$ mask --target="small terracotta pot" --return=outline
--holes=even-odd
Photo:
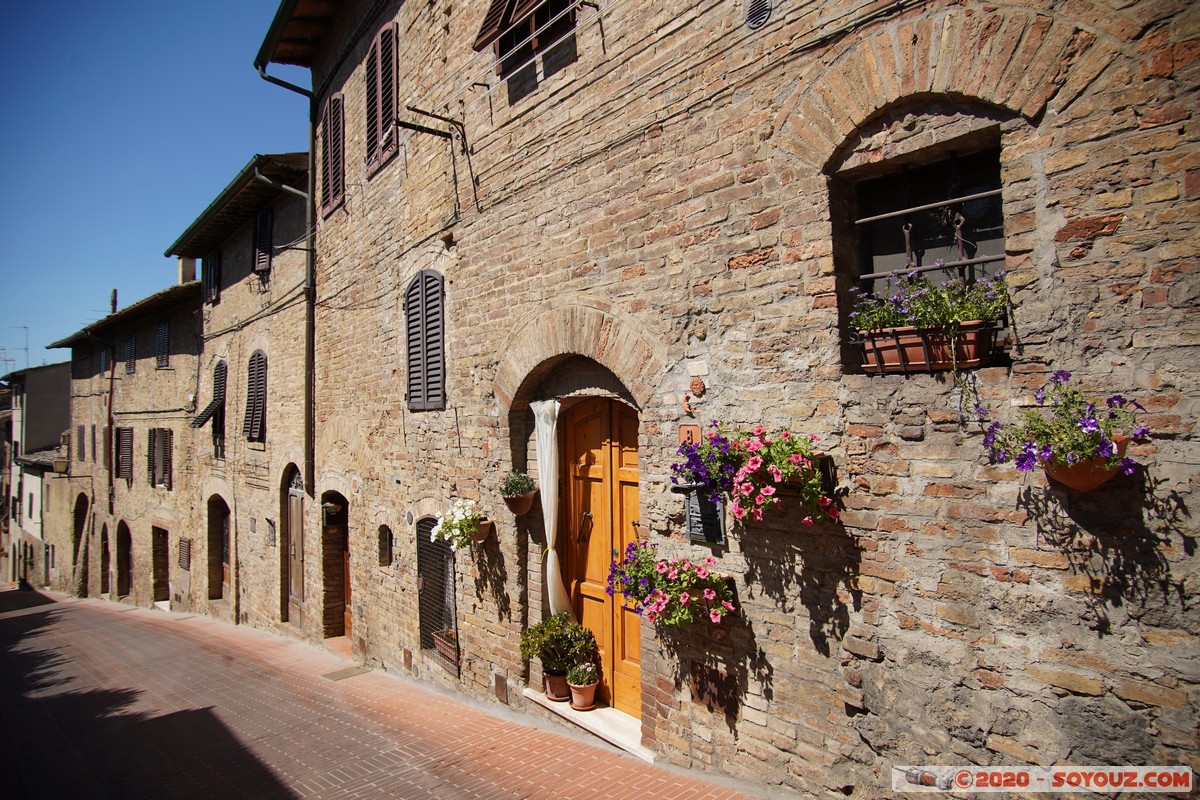
[[[571,708],[580,711],[592,710],[595,706],[595,694],[597,689],[598,683],[594,683],[586,686],[580,686],[573,684],[569,684],[571,699]]]
[[[1049,477],[1063,485],[1080,492],[1089,492],[1104,484],[1120,471],[1120,465],[1108,467],[1106,458],[1094,458],[1071,464],[1049,463],[1043,464],[1044,470]],[[1118,455],[1123,458],[1128,445],[1128,438],[1123,436],[1113,436],[1113,442],[1116,446]]]
[[[563,702],[571,699],[571,692],[565,675],[544,674],[544,681],[546,697],[552,701]]]
[[[513,514],[519,516],[528,512],[531,508],[538,491],[535,487],[535,489],[524,494],[511,497],[504,497],[503,500]]]
[[[485,518],[479,522],[478,526],[475,533],[471,534],[471,540],[475,542],[482,542],[487,540],[491,534],[494,526],[493,522]]]

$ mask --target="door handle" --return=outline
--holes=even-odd
[[[632,520],[631,525],[635,534],[635,538],[639,539],[643,538],[642,533],[640,527],[640,520]]]
[[[577,538],[577,543],[584,543],[587,539],[587,524],[592,518],[592,513],[589,511],[584,511],[581,517]]]

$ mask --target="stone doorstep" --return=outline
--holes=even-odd
[[[641,724],[636,718],[610,707],[599,705],[591,711],[577,711],[571,708],[569,702],[559,702],[550,700],[542,693],[529,688],[523,688],[523,695],[528,699],[564,719],[619,748],[651,764],[655,762],[655,754],[641,744]]]

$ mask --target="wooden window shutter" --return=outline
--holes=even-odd
[[[158,323],[156,330],[156,368],[165,368],[169,366],[169,352],[170,328],[168,320],[164,320]]]
[[[77,425],[76,435],[77,445],[76,459],[79,463],[85,461],[86,456],[85,451],[85,442],[86,430],[84,425]]]
[[[136,332],[131,331],[126,334],[125,353],[125,372],[133,375],[136,371]]]
[[[367,162],[372,162],[376,159],[379,140],[379,104],[378,95],[379,73],[379,43],[377,39],[372,45],[368,53],[365,72],[366,89],[365,93],[366,125],[365,129]]]
[[[407,380],[408,407],[412,410],[439,410],[445,408],[446,391],[444,351],[444,281],[440,274],[431,270],[422,270],[414,279],[406,292],[405,301],[406,320]]]
[[[158,453],[157,442],[158,429],[152,428],[148,430],[147,464],[149,485],[153,486],[157,485],[156,457]]]
[[[368,54],[366,68],[366,109],[367,121],[366,130],[367,160],[369,168],[377,168],[397,147],[397,138],[394,131],[397,108],[397,83],[396,79],[398,27],[394,23],[385,27],[376,38]]]
[[[494,42],[509,25],[512,18],[510,11],[515,0],[492,0],[485,15],[481,28],[473,45],[473,49],[478,52],[482,50]]]
[[[221,256],[219,251],[204,259],[202,266],[202,296],[205,302],[214,303],[218,301],[220,296],[221,272]]]
[[[173,442],[173,429],[162,429],[160,436],[160,446],[162,450],[162,482],[168,490],[172,490]]]
[[[337,94],[329,99],[323,116],[322,125],[324,145],[322,155],[322,210],[327,212],[342,201],[344,193],[344,162],[343,95]]]
[[[132,483],[133,428],[117,428],[118,462],[117,477],[123,478]]]
[[[91,451],[92,455],[91,458],[93,465],[97,460],[97,454],[96,456],[97,444],[96,427],[93,423],[90,427],[90,437]]]
[[[544,4],[547,0],[514,0],[512,13],[510,19],[512,21],[518,21],[532,14],[535,9],[540,5]]]
[[[255,218],[254,245],[254,255],[253,270],[260,273],[269,271],[271,267],[273,244],[272,234],[273,216],[271,210],[265,210],[258,213]]]
[[[99,365],[100,375],[107,375],[109,364],[109,353],[107,347],[102,347],[99,352]]]
[[[104,469],[112,471],[113,446],[112,429],[106,425],[103,429],[104,457]]]
[[[265,354],[256,350],[251,357],[248,371],[246,412],[243,427],[243,434],[249,441],[265,442],[266,414],[266,377],[267,363]]]

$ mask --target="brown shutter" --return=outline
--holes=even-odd
[[[265,354],[256,350],[251,357],[248,371],[246,411],[243,428],[243,434],[248,440],[261,442],[265,440],[266,414],[266,377],[267,363]]]
[[[124,478],[130,483],[132,480],[133,428],[117,428],[118,448],[118,472],[117,477]]]
[[[369,164],[377,159],[377,150],[380,138],[379,133],[379,100],[378,96],[379,78],[379,43],[378,38],[372,45],[368,53],[364,72],[366,85],[365,89],[366,121],[365,133],[366,141],[366,159]]]
[[[340,202],[343,198],[345,185],[344,154],[344,106],[343,97],[339,94],[332,99],[331,103],[332,111],[330,117],[330,134],[332,145],[330,157],[330,163],[332,186],[332,203]]]
[[[473,45],[473,49],[477,52],[485,48],[498,38],[501,33],[508,27],[512,18],[510,10],[515,0],[492,0],[485,15],[482,26]]]
[[[126,336],[125,351],[125,372],[133,375],[136,371],[136,332],[128,332]]]
[[[202,296],[206,302],[217,302],[220,296],[221,272],[221,253],[217,252],[204,259],[202,267]]]
[[[173,442],[173,429],[162,429],[160,436],[160,445],[163,454],[162,461],[162,476],[164,485],[168,490],[172,490]]]
[[[379,64],[380,76],[379,81],[380,101],[379,105],[380,115],[380,132],[381,154],[386,155],[394,151],[398,145],[393,130],[397,114],[397,88],[396,81],[397,59],[397,26],[393,24],[385,28],[380,35]]]
[[[85,442],[86,430],[84,425],[77,425],[77,447],[76,460],[82,463],[85,459]]]
[[[113,445],[112,428],[106,425],[103,429],[104,455],[104,469],[111,471],[112,469]]]
[[[156,331],[156,367],[161,368],[169,367],[169,320],[159,322]]]
[[[148,430],[147,466],[148,468],[148,479],[151,486],[155,486],[157,482],[156,468],[157,440],[158,429],[152,428]]]
[[[406,292],[405,299],[408,367],[407,374],[408,407],[412,410],[444,410],[446,397],[444,351],[444,287],[442,275],[432,270],[424,270],[416,276]]]
[[[514,0],[510,21],[519,21],[528,16],[540,5],[545,4],[546,0]]]
[[[260,273],[269,271],[271,266],[273,245],[272,234],[272,228],[273,218],[270,209],[257,213],[255,220],[254,245],[254,257],[253,270]]]
[[[96,463],[97,458],[96,454],[97,446],[96,427],[93,423],[90,427],[90,438],[92,458],[91,459],[93,464]]]

